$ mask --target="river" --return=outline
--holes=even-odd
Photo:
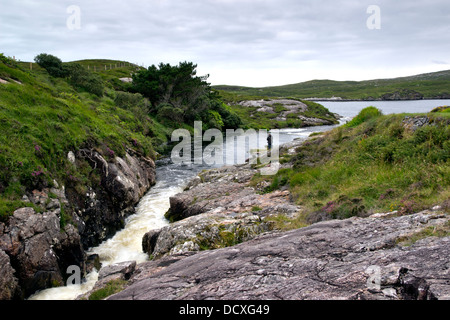
[[[105,241],[98,246],[88,250],[87,254],[98,254],[103,266],[121,262],[134,260],[138,263],[146,261],[149,256],[142,251],[142,237],[148,231],[166,226],[169,222],[163,217],[169,208],[169,198],[183,190],[187,183],[201,171],[210,167],[203,165],[182,166],[171,163],[170,159],[157,160],[156,178],[157,182],[141,200],[136,208],[136,213],[127,218],[124,229],[120,230],[111,238]],[[343,116],[341,123],[350,119],[366,106],[373,105],[381,109],[383,113],[426,112],[437,106],[450,104],[450,100],[420,100],[422,101],[368,102],[336,102],[326,101],[319,102],[330,110]],[[71,285],[43,290],[30,297],[29,300],[71,300],[92,289],[98,278],[98,272],[94,271],[88,274],[80,285]],[[279,144],[283,144],[299,138],[304,140],[313,132],[330,130],[336,126],[323,126],[297,129],[281,129],[279,136]],[[245,151],[236,149],[236,153]]]

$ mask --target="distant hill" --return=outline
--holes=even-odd
[[[227,85],[218,85],[213,88],[222,92],[236,94],[243,97],[249,96],[256,97],[289,97],[301,99],[316,98],[324,99],[339,98],[346,100],[406,100],[427,98],[434,99],[450,99],[450,70],[389,79],[380,79],[361,81],[313,80],[299,83],[280,86],[264,87],[259,88]]]

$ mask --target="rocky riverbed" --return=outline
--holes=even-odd
[[[427,237],[407,246],[401,241],[428,228],[438,228],[449,223],[449,216],[439,212],[425,211],[413,215],[397,217],[384,216],[320,222],[304,228],[286,232],[271,232],[232,247],[198,252],[187,252],[168,256],[138,265],[131,276],[124,290],[107,298],[124,300],[141,299],[315,299],[450,299],[450,279],[449,270],[450,238]]]
[[[185,191],[170,198],[171,207],[166,216],[174,221],[168,226],[148,232],[143,239],[143,250],[149,254],[150,261],[138,265],[133,261],[106,267],[93,291],[79,298],[86,298],[109,284],[119,281],[121,288],[119,292],[107,298],[112,300],[153,299],[281,299],[285,300],[300,299],[450,299],[449,246],[449,215],[440,206],[411,215],[398,216],[397,212],[375,214],[367,218],[355,217],[344,220],[322,221],[303,228],[287,231],[276,230],[272,217],[281,215],[289,219],[301,214],[301,208],[291,201],[288,190],[279,190],[268,193],[261,193],[265,186],[251,183],[256,168],[247,164],[204,171],[189,184]],[[294,141],[282,152],[291,152],[299,142]],[[440,237],[431,236],[437,230],[443,230]]]

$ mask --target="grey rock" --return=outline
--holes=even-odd
[[[415,117],[406,116],[402,122],[404,127],[407,128],[408,128],[414,132],[415,131],[419,128],[430,124],[430,119],[426,116],[413,116]]]
[[[414,215],[389,218],[353,218],[320,222],[304,228],[285,232],[271,232],[232,247],[200,252],[193,255],[170,256],[138,266],[139,272],[129,280],[130,285],[121,292],[108,298],[112,300],[145,299],[229,299],[236,300],[261,299],[450,299],[450,277],[449,273],[450,237],[437,238],[433,237],[423,239],[410,246],[399,246],[397,240],[426,228],[448,224],[450,216],[426,211]],[[367,271],[370,266],[377,266],[381,272],[374,275],[379,278],[379,289],[371,290],[368,285],[371,275]]]
[[[100,269],[98,279],[100,281],[110,281],[110,279],[115,278],[113,279],[118,278],[126,280],[128,280],[133,272],[135,271],[136,265],[136,261],[125,261],[127,262],[123,262],[107,266]]]
[[[0,250],[0,300],[11,300],[17,296],[20,289],[18,285],[18,281],[15,275],[15,271],[11,265],[9,256],[2,250]]]
[[[21,289],[23,297],[27,297],[36,291],[57,285],[63,285],[66,277],[65,271],[68,265],[79,265],[84,271],[84,260],[85,256],[78,233],[74,226],[68,224],[65,229],[61,230],[60,226],[59,209],[42,213],[36,213],[33,208],[22,208],[15,211],[8,221],[8,225],[1,228],[0,237],[0,247],[10,258],[12,265],[16,272],[15,276]]]
[[[148,253],[153,258],[160,258],[165,255],[171,255],[183,253],[191,251],[198,251],[208,249],[214,249],[234,245],[254,238],[258,235],[273,229],[272,223],[266,222],[256,215],[250,213],[237,215],[233,217],[225,214],[219,214],[208,213],[190,217],[157,230],[153,230],[145,234],[143,238],[143,251]]]
[[[76,160],[75,154],[71,151],[69,151],[67,155],[67,157],[70,163],[71,162],[73,164],[75,164]]]
[[[74,220],[79,221],[77,224],[82,237],[83,247],[88,248],[94,246],[105,240],[123,227],[125,222],[126,217],[135,212],[135,206],[141,198],[155,183],[155,164],[152,159],[137,155],[126,153],[124,157],[115,157],[112,161],[108,162],[104,157],[94,150],[82,149],[77,152],[77,158],[87,160],[91,167],[100,174],[101,180],[101,187],[96,189],[89,188],[87,195],[72,194],[72,203],[82,204],[76,209],[77,216]]]

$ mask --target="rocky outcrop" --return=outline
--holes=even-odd
[[[218,214],[212,213],[193,216],[174,223],[161,229],[153,230],[145,234],[143,238],[143,251],[149,254],[152,259],[158,259],[165,255],[171,255],[189,252],[214,249],[231,246],[247,241],[254,238],[258,235],[273,229],[272,223],[265,221],[260,217],[251,213],[240,214],[232,216],[224,214]]]
[[[80,237],[75,227],[69,224],[62,230],[60,226],[60,208],[39,214],[32,208],[23,208],[15,211],[8,223],[0,225],[0,251],[7,254],[8,258],[2,259],[1,269],[9,270],[14,269],[13,273],[7,271],[10,284],[5,291],[0,290],[3,298],[26,297],[36,291],[55,286],[63,285],[68,276],[66,272],[68,266],[73,265],[81,266],[83,271],[85,254],[80,241]]]
[[[271,118],[276,122],[287,122],[288,119],[294,119],[301,120],[301,126],[304,127],[324,125],[331,125],[336,124],[340,116],[327,111],[320,116],[313,117],[307,115],[310,108],[307,104],[299,100],[287,99],[262,99],[260,100],[247,100],[239,102],[239,105],[245,108],[251,108],[255,111],[250,111],[250,117],[259,117],[259,113],[264,113],[273,115]]]
[[[23,197],[23,201],[32,203],[36,207],[40,208],[42,214],[29,207],[16,210],[6,223],[0,223],[0,267],[1,273],[0,299],[25,298],[37,291],[51,287],[63,285],[71,274],[66,273],[68,266],[74,265],[79,267],[83,276],[86,269],[86,256],[84,250],[101,242],[123,227],[125,218],[134,212],[135,205],[155,182],[155,165],[153,160],[127,152],[123,158],[117,157],[108,161],[96,151],[84,149],[76,153],[70,152],[68,156],[71,163],[77,168],[85,161],[90,164],[93,172],[97,172],[101,180],[97,188],[88,188],[85,194],[69,186],[60,188],[55,180],[55,187],[32,191]]]
[[[149,231],[143,238],[143,251],[153,258],[160,258],[165,255],[177,254],[192,251],[197,251],[230,246],[252,239],[262,233],[273,230],[273,223],[265,217],[281,214],[291,218],[299,214],[300,208],[291,201],[289,191],[278,190],[268,193],[261,192],[266,185],[251,186],[251,178],[259,171],[249,164],[244,165],[231,166],[208,170],[201,173],[189,183],[184,192],[177,194],[170,198],[170,208],[166,215],[168,219],[175,222],[161,229]]]
[[[422,100],[425,96],[419,92],[412,90],[407,89],[404,89],[390,93],[387,93],[381,96],[381,100]]]
[[[297,213],[299,208],[290,201],[290,195],[288,191],[277,191],[270,193],[261,193],[259,186],[250,186],[251,178],[259,171],[248,164],[243,165],[229,166],[217,169],[213,169],[200,173],[187,187],[185,191],[170,198],[170,208],[166,215],[169,220],[175,221],[199,214],[211,212],[232,215],[245,212],[256,212],[260,217],[270,214],[284,213],[290,215]]]
[[[100,175],[101,182],[99,188],[95,189],[90,188],[86,194],[79,194],[73,191],[69,193],[69,198],[74,206],[74,210],[78,224],[84,247],[88,248],[96,245],[114,234],[124,226],[125,218],[134,212],[135,206],[141,198],[155,182],[155,164],[152,159],[139,156],[133,156],[128,152],[123,158],[115,157],[112,161],[108,161],[101,155],[97,152],[93,150],[81,149],[76,156],[76,161],[85,160],[91,165],[92,169],[97,171]]]
[[[449,215],[439,212],[426,211],[407,216],[379,215],[367,218],[354,218],[320,222],[307,227],[286,232],[271,232],[235,246],[214,250],[168,256],[138,265],[125,290],[108,298],[112,300],[183,299],[228,299],[233,300],[272,299],[396,299],[450,299],[450,278],[449,273],[450,237],[425,237],[430,231],[442,228],[448,232]],[[416,239],[412,245],[403,245],[405,239]]]
[[[272,192],[264,192],[267,185],[266,180],[259,183],[253,183],[252,178],[259,171],[258,166],[248,164],[229,166],[203,171],[197,177],[190,181],[184,191],[170,198],[170,208],[165,216],[173,223],[160,229],[148,231],[143,238],[143,249],[152,259],[158,259],[166,255],[178,254],[187,252],[213,249],[235,245],[250,240],[263,233],[273,230],[274,223],[265,217],[282,215],[291,218],[295,217],[300,211],[300,207],[293,203],[288,190],[276,190]],[[281,154],[289,153],[301,144],[303,140],[291,141],[280,149]]]

